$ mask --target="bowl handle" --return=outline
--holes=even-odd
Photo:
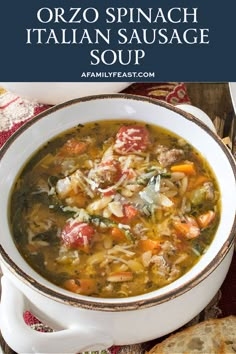
[[[92,327],[86,328],[77,326],[55,332],[40,332],[33,329],[26,325],[23,318],[23,314],[27,308],[28,300],[12,283],[6,276],[2,276],[2,292],[0,310],[0,324],[3,337],[8,345],[14,350],[21,353],[72,353],[74,354],[80,352],[91,350],[100,350],[108,348],[113,344],[112,338],[104,332]]]

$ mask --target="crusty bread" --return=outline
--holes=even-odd
[[[205,321],[181,331],[172,335],[151,349],[147,354],[236,354],[236,316],[229,316],[221,319],[214,319]]]

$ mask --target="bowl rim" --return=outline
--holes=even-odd
[[[107,302],[102,298],[93,298],[97,300],[95,302],[92,297],[85,296],[75,297],[78,295],[68,292],[68,295],[50,288],[36,280],[31,276],[24,272],[5,251],[0,243],[0,255],[3,262],[7,269],[17,277],[21,281],[32,288],[36,291],[56,301],[76,307],[93,310],[110,312],[125,311],[148,308],[168,301],[177,298],[190,290],[199,284],[211,274],[216,269],[226,256],[230,250],[233,244],[236,226],[236,215],[235,215],[230,232],[228,236],[215,258],[210,261],[203,270],[192,278],[163,294],[155,295],[155,290],[145,295],[151,295],[144,299],[136,299],[141,295],[127,298],[129,301],[123,301],[119,303],[112,300],[118,301],[120,299],[108,299],[112,301]],[[13,133],[0,150],[0,162],[9,148],[22,133],[37,122],[50,114],[72,105],[96,100],[113,99],[124,99],[144,102],[149,103],[166,108],[169,110],[179,114],[186,119],[195,123],[211,136],[223,151],[231,167],[236,181],[236,164],[234,159],[228,148],[224,144],[218,135],[216,134],[200,120],[189,113],[185,112],[178,108],[170,104],[163,101],[143,96],[121,93],[116,94],[103,94],[87,96],[67,101],[52,107],[40,113],[20,127],[17,131]]]

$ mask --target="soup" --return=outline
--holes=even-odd
[[[171,283],[190,270],[207,250],[213,238],[219,222],[220,214],[220,199],[218,186],[210,167],[203,157],[186,141],[170,132],[154,125],[131,121],[121,121],[109,120],[79,125],[50,141],[29,160],[16,180],[12,193],[10,207],[10,219],[14,240],[20,252],[31,267],[54,284],[73,292],[84,295],[107,298],[129,297],[153,291]]]

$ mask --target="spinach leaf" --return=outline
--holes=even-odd
[[[57,235],[57,230],[56,228],[52,228],[52,229],[46,231],[38,234],[33,237],[33,241],[45,241],[51,244],[52,245],[58,244],[59,243],[59,239]]]

